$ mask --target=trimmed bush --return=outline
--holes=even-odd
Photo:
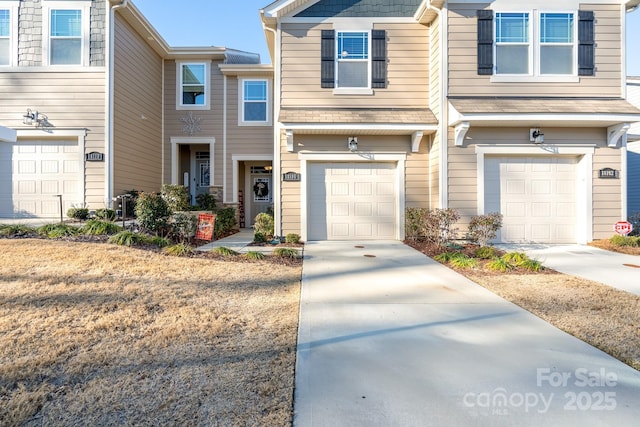
[[[99,220],[110,221],[114,221],[116,218],[116,214],[115,210],[111,209],[97,209],[95,213],[95,218]]]
[[[503,216],[499,213],[490,213],[486,215],[472,216],[468,229],[469,229],[469,236],[471,240],[478,243],[482,247],[487,246],[488,242],[496,237],[498,231],[502,226],[502,222]]]
[[[258,214],[255,218],[254,225],[254,230],[256,233],[260,233],[264,235],[268,238],[274,235],[274,217],[267,213],[263,212]]]
[[[447,244],[451,239],[455,238],[456,229],[452,227],[460,218],[459,213],[454,209],[436,209],[430,210],[423,208],[407,208],[405,212],[405,227],[407,238],[411,240],[425,240],[429,242],[443,246]]]
[[[406,209],[405,216],[405,233],[407,239],[415,241],[426,236],[425,225],[429,210],[425,208],[415,208],[411,207]]]
[[[610,238],[610,243],[616,246],[620,246],[637,247],[639,246],[640,239],[638,237],[630,236],[615,235]]]
[[[154,193],[141,193],[138,197],[135,209],[135,212],[140,226],[152,232],[157,233],[166,230],[171,211],[165,199],[158,194]]]
[[[291,244],[296,244],[300,243],[300,240],[301,236],[295,233],[288,233],[285,238],[285,242]]]
[[[68,209],[66,213],[67,217],[77,220],[86,220],[89,216],[89,209],[87,208],[81,208],[73,207],[69,209]]]
[[[172,215],[169,220],[170,232],[174,239],[181,242],[186,242],[191,240],[196,235],[198,219],[194,214],[179,212]]]
[[[296,249],[292,248],[279,247],[279,248],[274,249],[273,254],[273,255],[278,257],[285,258],[295,259],[299,257],[298,251]]]
[[[161,196],[166,202],[172,212],[184,211],[188,211],[191,207],[189,203],[189,195],[186,187],[179,185],[172,185],[166,184],[162,186]]]
[[[196,202],[199,208],[199,209],[207,211],[216,211],[216,204],[215,197],[212,195],[207,193],[203,193],[196,196]]]
[[[216,211],[216,216],[214,230],[214,235],[216,239],[220,237],[228,234],[235,228],[237,224],[236,215],[236,210],[231,207],[226,207],[228,208],[223,208]]]
[[[254,235],[253,241],[256,243],[267,243],[268,239],[265,235],[259,232],[255,232]]]

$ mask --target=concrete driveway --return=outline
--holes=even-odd
[[[545,266],[563,273],[580,277],[605,284],[640,296],[640,256],[629,255],[602,250],[594,247],[583,245],[550,245],[534,244],[532,245],[498,245],[498,247],[510,250],[524,251],[529,256],[542,262]]]
[[[310,242],[305,244],[294,412],[294,426],[634,426],[640,418],[640,373],[604,353],[565,333],[399,242]]]

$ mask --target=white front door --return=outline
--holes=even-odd
[[[362,163],[310,163],[308,169],[307,199],[308,203],[308,240],[354,240],[395,239],[397,226],[396,208],[397,200],[396,163],[376,163],[364,162]]]
[[[503,216],[503,225],[496,240],[507,243],[523,243],[527,242],[548,243],[575,243],[577,234],[576,192],[577,184],[577,157],[485,157],[485,212],[501,212]]]

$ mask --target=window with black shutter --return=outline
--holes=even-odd
[[[493,10],[477,10],[477,34],[478,38],[477,53],[477,71],[478,75],[492,75],[494,66],[493,61]]]
[[[335,88],[335,30],[322,30],[321,39],[321,88]]]
[[[372,88],[386,88],[387,79],[386,48],[386,30],[372,30],[371,35],[371,45],[372,55],[371,59],[372,63],[372,80],[371,84]]]
[[[578,76],[595,76],[595,48],[594,13],[591,11],[585,11],[581,10],[579,13],[578,36]]]

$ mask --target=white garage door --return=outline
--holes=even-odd
[[[496,158],[486,157],[485,162],[485,212],[501,212],[504,216],[502,228],[497,240],[507,243],[537,242],[542,243],[576,243],[576,170],[577,158],[553,157],[504,157]]]
[[[311,163],[308,170],[308,240],[350,240],[395,239],[397,219],[396,214],[397,187],[396,180],[396,165],[392,163]]]
[[[55,195],[62,194],[64,212],[73,205],[79,206],[82,202],[82,170],[83,164],[77,142],[45,141],[20,141],[16,143],[0,143],[0,217],[58,217],[60,213],[59,198]]]

